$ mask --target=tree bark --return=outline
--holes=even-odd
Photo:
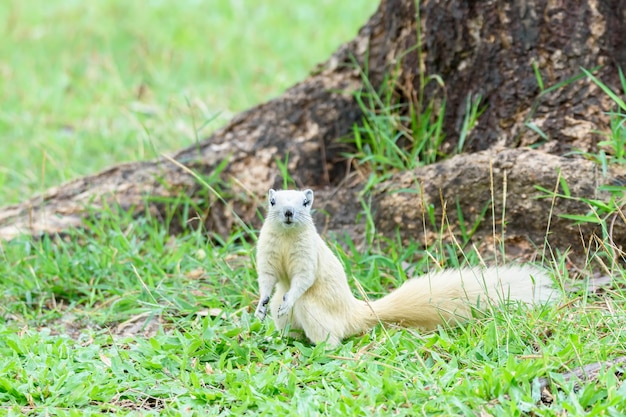
[[[429,241],[421,218],[428,205],[455,225],[457,212],[472,220],[493,200],[486,223],[477,229],[473,239],[485,239],[505,231],[504,240],[531,242],[541,247],[550,224],[550,244],[562,249],[581,243],[599,231],[590,226],[579,228],[557,216],[562,213],[583,214],[590,207],[573,199],[537,199],[536,184],[553,190],[559,177],[568,184],[574,197],[609,198],[597,189],[623,173],[612,167],[606,180],[590,161],[565,153],[575,149],[593,152],[610,124],[606,112],[613,108],[607,96],[586,77],[569,82],[582,73],[580,68],[597,69],[595,74],[616,92],[620,86],[618,69],[626,64],[626,0],[578,0],[567,2],[550,0],[482,1],[422,1],[417,11],[413,0],[381,0],[380,7],[353,40],[342,46],[308,78],[287,90],[282,96],[244,112],[202,142],[177,152],[171,158],[119,165],[98,174],[74,180],[27,201],[0,209],[0,238],[9,239],[23,233],[35,235],[60,233],[81,225],[84,219],[103,207],[118,206],[123,210],[146,204],[156,216],[164,210],[163,200],[184,193],[194,198],[209,194],[199,217],[211,232],[229,233],[238,216],[245,222],[258,227],[257,208],[262,205],[268,188],[281,186],[278,162],[288,159],[288,170],[298,186],[315,188],[318,207],[331,215],[318,224],[323,230],[350,234],[358,240],[363,237],[364,225],[355,223],[362,206],[359,202],[368,173],[355,172],[345,154],[356,151],[345,139],[364,115],[353,94],[366,88],[360,71],[364,70],[374,91],[389,85],[388,75],[393,74],[395,103],[400,107],[433,105],[443,112],[445,104],[443,153],[451,154],[458,148],[468,100],[479,98],[484,112],[468,136],[461,155],[407,172],[400,172],[374,191],[373,198],[377,231],[391,237],[399,226],[403,238]],[[181,164],[214,182],[229,204],[225,205],[211,193],[202,193],[203,187]],[[617,246],[625,243],[624,219],[617,219],[613,237]],[[507,227],[494,234],[492,225],[499,223],[505,209]],[[444,84],[427,81],[436,75]],[[559,88],[547,89],[563,82]]]
[[[374,200],[375,224],[381,230],[396,230],[405,241],[417,241],[429,246],[436,242],[442,231],[449,241],[457,242],[461,247],[478,242],[480,253],[497,256],[504,250],[510,257],[527,258],[538,253],[551,257],[556,249],[573,251],[570,256],[574,262],[583,263],[589,253],[601,245],[614,245],[619,251],[626,240],[626,218],[616,216],[604,244],[592,237],[604,238],[603,233],[598,224],[588,222],[580,224],[561,216],[565,214],[586,216],[594,208],[582,198],[604,202],[611,201],[611,193],[600,186],[626,184],[616,171],[609,172],[612,179],[605,178],[595,162],[561,157],[530,149],[491,150],[456,156],[448,160],[408,172],[399,173],[385,183],[376,191]],[[608,216],[599,209],[596,219]],[[403,190],[418,190],[419,192],[403,192]],[[450,239],[451,233],[457,238]]]
[[[447,144],[452,149],[458,140],[467,98],[480,94],[487,108],[468,140],[468,150],[482,150],[494,147],[514,147],[536,145],[545,152],[560,154],[575,149],[593,151],[600,137],[599,132],[607,130],[606,111],[612,108],[611,103],[595,84],[585,78],[543,95],[532,65],[537,67],[545,89],[576,77],[583,68],[590,70],[599,67],[598,76],[616,91],[620,86],[617,67],[626,68],[626,0],[580,0],[568,1],[516,0],[510,2],[488,1],[479,2],[467,1],[427,1],[422,3],[422,27],[426,74],[440,74],[446,83],[445,93],[447,101],[446,126],[449,133]],[[544,132],[549,140],[544,140],[534,131],[526,127],[526,121],[531,121]]]

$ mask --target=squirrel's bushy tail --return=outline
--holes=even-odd
[[[484,310],[490,305],[500,305],[509,301],[519,301],[527,303],[544,303],[555,297],[556,293],[552,286],[552,282],[545,272],[530,266],[508,266],[504,267],[455,269],[445,270],[409,280],[397,289],[381,299],[367,303],[365,310],[365,327],[371,327],[380,322],[393,323],[406,327],[416,327],[424,329],[433,329],[442,324],[470,318],[473,309]]]

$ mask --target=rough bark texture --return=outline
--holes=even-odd
[[[577,225],[571,220],[558,217],[562,214],[586,215],[592,208],[579,198],[610,201],[610,192],[601,190],[600,186],[621,183],[617,171],[610,176],[615,180],[606,180],[594,162],[577,159],[569,159],[529,149],[506,149],[499,151],[488,150],[476,153],[459,155],[448,160],[394,176],[377,190],[375,201],[376,225],[381,230],[397,230],[405,240],[421,241],[428,245],[434,243],[442,228],[459,236],[463,235],[459,227],[460,214],[468,230],[477,225],[475,235],[481,243],[481,252],[497,254],[501,249],[500,244],[504,244],[508,256],[525,257],[545,250],[548,256],[554,248],[572,248],[577,259],[584,259],[586,250],[597,246],[598,242],[590,240],[593,235],[601,236],[601,232],[595,225],[588,223]],[[618,218],[610,234],[615,242],[626,242],[626,219]],[[572,198],[552,197],[565,194],[564,183]],[[435,225],[427,213],[432,206]],[[417,194],[400,190],[420,190]]]
[[[610,102],[595,84],[585,79],[574,82],[540,97],[540,89],[533,67],[534,63],[541,75],[545,89],[576,77],[583,68],[590,70],[601,65],[598,75],[617,91],[619,85],[617,67],[626,68],[625,1],[576,0],[570,1],[515,0],[510,2],[492,1],[432,1],[422,2],[422,26],[426,74],[440,74],[446,83],[448,144],[451,149],[455,146],[465,112],[466,99],[480,94],[487,108],[468,140],[469,150],[482,150],[493,147],[514,147],[542,143],[541,150],[558,154],[573,149],[593,150],[599,138],[597,131],[606,130],[607,118],[603,113],[612,107]],[[551,139],[544,143],[539,135],[524,125],[530,119]]]
[[[358,199],[367,175],[350,171],[350,163],[343,155],[353,149],[343,140],[363,115],[352,93],[365,88],[358,68],[366,68],[370,84],[378,91],[389,73],[395,74],[395,100],[400,104],[441,105],[445,98],[444,151],[449,153],[457,147],[468,100],[480,97],[484,112],[465,143],[465,154],[408,172],[400,172],[373,193],[377,231],[392,237],[399,225],[403,238],[429,241],[428,230],[422,224],[424,204],[432,204],[438,217],[445,216],[455,226],[456,203],[466,219],[474,220],[493,197],[495,221],[489,209],[485,223],[476,230],[475,238],[484,242],[491,236],[503,236],[508,243],[530,242],[541,246],[550,220],[550,243],[559,249],[579,245],[597,231],[590,227],[578,228],[558,217],[559,213],[584,214],[590,207],[569,199],[539,199],[535,184],[553,190],[559,175],[568,183],[573,196],[607,198],[597,188],[622,173],[609,171],[609,179],[602,178],[593,163],[563,153],[572,149],[595,150],[602,132],[607,132],[611,103],[595,84],[583,78],[542,94],[533,65],[547,88],[578,76],[583,68],[599,68],[596,75],[617,92],[619,88],[618,66],[626,67],[626,0],[587,0],[445,1],[424,0],[416,12],[414,0],[382,0],[379,8],[352,41],[342,46],[307,79],[287,90],[282,96],[244,112],[201,143],[180,151],[172,158],[203,176],[211,176],[225,159],[229,162],[219,171],[220,189],[229,202],[228,208],[210,194],[201,217],[212,232],[228,233],[235,222],[234,210],[245,222],[258,226],[257,210],[270,186],[280,186],[276,161],[289,154],[289,171],[299,185],[317,189],[316,204],[328,215],[317,224],[325,231],[351,234],[357,241],[363,234],[363,226],[355,223],[362,206]],[[118,205],[123,209],[147,204],[155,214],[164,208],[156,202],[183,192],[195,197],[202,189],[195,177],[165,158],[155,161],[119,165],[101,173],[64,184],[26,202],[0,210],[0,237],[7,239],[22,233],[58,233],[81,225],[83,218],[104,205]],[[613,238],[618,246],[626,242],[623,217],[616,220]],[[506,192],[506,233],[502,235],[501,221]],[[445,85],[431,82],[421,85],[425,77],[437,75]],[[527,127],[527,121],[541,129],[547,139]],[[424,92],[421,104],[416,102],[422,88]],[[521,148],[533,144],[535,151]],[[389,192],[406,188],[411,192]]]

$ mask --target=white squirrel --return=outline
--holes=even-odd
[[[353,297],[342,265],[317,232],[310,212],[314,197],[313,190],[307,189],[302,191],[288,190],[276,191],[270,188],[268,213],[261,229],[257,247],[257,268],[260,298],[255,314],[261,321],[266,317],[268,303],[278,329],[303,330],[307,338],[314,343],[326,341],[328,346],[337,346],[346,337],[366,331],[380,322],[431,330],[442,324],[470,318],[472,309],[484,310],[488,305],[513,300],[529,303],[546,303],[554,294],[549,277],[542,271],[529,265],[492,268],[466,268],[445,270],[417,278],[409,279],[393,292],[376,301],[363,301]],[[270,297],[275,286],[276,290],[270,303]]]

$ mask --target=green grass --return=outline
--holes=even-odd
[[[252,315],[258,298],[254,260],[254,238],[242,228],[223,240],[209,239],[205,230],[190,230],[174,237],[167,234],[169,219],[141,218],[106,210],[82,230],[73,230],[56,240],[21,238],[0,244],[0,415],[271,415],[623,415],[626,411],[626,387],[609,368],[579,387],[560,375],[581,366],[626,355],[626,283],[623,262],[605,262],[616,282],[601,295],[581,291],[556,304],[541,308],[515,307],[476,318],[471,324],[427,333],[380,326],[331,350],[290,339],[278,333],[270,320],[261,323]],[[244,14],[255,2],[139,2],[10,1],[0,4],[4,35],[0,39],[0,142],[0,202],[14,202],[61,181],[129,159],[143,159],[193,143],[225,120],[228,115],[279,93],[356,32],[377,2],[319,2],[320,6],[279,1]],[[374,299],[405,280],[407,266],[423,273],[438,264],[453,266],[479,263],[478,255],[437,241],[431,248],[380,238],[370,223],[367,246],[359,247],[343,236],[330,241],[351,277]],[[396,155],[392,152],[398,132],[388,121],[378,117],[382,133],[374,122],[360,132],[371,141],[361,156],[375,162],[381,179],[420,153]],[[591,256],[586,276],[604,272],[597,259],[621,260],[619,250]],[[549,266],[559,282],[567,278],[562,256]],[[544,377],[552,378],[551,398],[543,398],[537,382]],[[480,112],[478,99],[468,103],[468,130]],[[420,129],[436,133],[437,118],[429,113]],[[462,238],[471,237],[473,225],[467,224]],[[195,204],[181,195],[178,205]],[[436,220],[424,221],[440,233]],[[385,152],[372,151],[378,143]]]
[[[19,201],[58,183],[105,168],[116,162],[152,158],[163,152],[179,149],[203,138],[237,112],[278,95],[293,83],[305,78],[314,65],[326,59],[335,48],[352,37],[378,5],[376,0],[299,2],[213,1],[172,1],[131,2],[116,0],[91,2],[28,0],[7,0],[0,4],[0,149],[0,205]]]
[[[534,309],[520,306],[478,318],[470,325],[424,334],[411,330],[378,328],[348,340],[338,349],[329,351],[281,336],[270,322],[261,323],[252,315],[257,296],[255,275],[250,254],[253,248],[242,232],[218,244],[207,242],[203,233],[197,230],[171,239],[156,219],[120,219],[112,214],[83,231],[75,231],[57,242],[20,240],[2,244],[3,303],[0,326],[0,409],[15,415],[85,415],[112,412],[122,415],[134,411],[170,415],[216,415],[222,412],[282,415],[328,415],[415,414],[522,415],[532,411],[540,415],[626,413],[626,391],[609,369],[578,391],[572,382],[559,381],[559,374],[580,366],[626,354],[625,295],[618,285],[603,297],[582,292],[567,304]],[[417,247],[396,244],[385,255],[376,250],[336,249],[347,269],[373,298],[402,281],[401,263],[415,257]],[[537,381],[543,377],[554,377],[553,404],[542,403]],[[430,258],[423,256],[424,261],[414,264],[420,271],[426,268]]]

